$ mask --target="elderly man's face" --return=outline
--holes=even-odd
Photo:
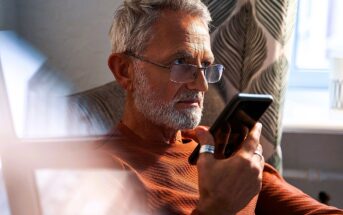
[[[199,71],[198,75],[193,82],[185,83],[181,84],[170,81],[170,70],[140,61],[135,64],[134,83],[134,90],[133,95],[136,108],[149,120],[157,124],[176,129],[182,129],[193,128],[199,124],[202,114],[204,93],[208,88],[203,72]],[[210,45],[210,37],[206,26],[201,19],[182,12],[164,11],[161,16],[153,27],[153,33],[145,51],[139,54],[152,61],[166,65],[183,63],[192,64],[199,66],[205,66],[210,64],[214,61]]]

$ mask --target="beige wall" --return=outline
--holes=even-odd
[[[16,8],[16,4],[15,0],[0,0],[0,30],[8,29],[12,29],[16,28],[17,14]]]
[[[59,73],[71,80],[75,87],[74,91],[79,91],[87,89],[112,81],[113,79],[107,67],[107,57],[110,51],[110,45],[108,37],[108,32],[114,11],[118,6],[119,0],[99,0],[95,1],[89,0],[16,0],[17,22],[17,32],[45,55],[46,55],[52,66],[57,69]],[[5,0],[9,2],[15,0]]]
[[[282,139],[284,175],[287,181],[300,188],[306,193],[317,199],[319,191],[326,191],[331,197],[330,203],[336,207],[343,208],[343,134],[315,133],[292,133],[284,133]]]

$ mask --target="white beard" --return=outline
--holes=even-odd
[[[138,68],[137,64],[133,64],[135,65],[135,77],[133,83],[134,87],[133,94],[134,103],[137,109],[142,113],[145,118],[158,125],[163,125],[170,128],[178,130],[187,129],[191,129],[199,125],[202,116],[203,104],[203,94],[200,92],[192,90],[185,90],[177,95],[175,97],[172,101],[168,102],[163,102],[157,98],[163,97],[157,92],[153,92],[149,87],[148,81],[140,68]],[[186,109],[178,110],[174,107],[177,103],[177,102],[186,99],[198,99],[200,103],[199,107],[194,107]]]

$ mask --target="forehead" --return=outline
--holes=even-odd
[[[167,11],[163,11],[157,21],[152,28],[152,33],[151,38],[148,43],[146,51],[157,54],[161,57],[167,55],[171,52],[183,50],[187,51],[195,55],[212,55],[210,44],[210,38],[209,34],[208,29],[205,22],[199,17],[193,16],[186,13],[182,11],[178,11],[178,12],[166,10]]]

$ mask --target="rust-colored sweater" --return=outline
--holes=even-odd
[[[188,157],[197,145],[197,143],[191,139],[181,138],[181,132],[175,142],[168,144],[162,144],[159,142],[144,141],[128,128],[124,125],[120,123],[117,127],[101,145],[99,149],[109,155],[115,161],[118,168],[132,172],[136,182],[135,187],[141,187],[137,190],[143,191],[144,200],[147,206],[148,210],[147,214],[198,214],[195,210],[199,198],[198,187],[198,178],[196,166],[188,165]],[[257,196],[239,213],[244,215],[255,214],[283,214],[287,215],[294,214],[343,214],[343,211],[338,209],[321,204],[286,182],[283,179],[274,168],[266,164],[263,174],[263,185],[257,201]],[[124,188],[128,190],[134,186]]]

